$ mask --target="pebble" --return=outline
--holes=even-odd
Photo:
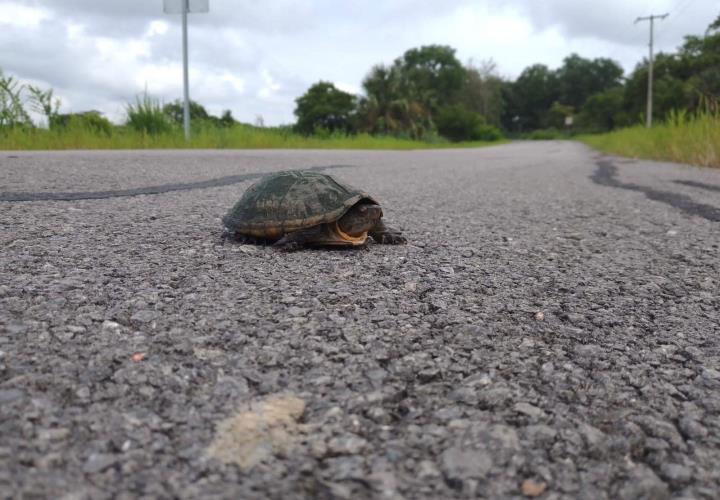
[[[342,455],[356,455],[360,453],[368,446],[368,442],[363,438],[353,435],[345,435],[332,438],[327,444],[327,450],[329,454],[333,456]]]

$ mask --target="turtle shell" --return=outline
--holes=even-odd
[[[274,173],[262,178],[247,189],[239,200],[222,219],[225,226],[229,231],[248,236],[271,239],[277,239],[287,233],[321,224],[335,221],[344,215],[346,211],[361,200],[366,199],[373,203],[378,203],[367,193],[339,182],[329,175],[311,171],[293,170]]]

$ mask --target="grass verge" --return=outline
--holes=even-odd
[[[175,129],[154,134],[143,133],[126,127],[114,127],[110,133],[72,125],[60,129],[18,128],[0,129],[0,150],[55,150],[78,149],[161,149],[165,148],[220,149],[356,149],[401,150],[438,148],[477,147],[500,144],[505,141],[452,143],[443,140],[435,141],[420,141],[390,137],[380,137],[361,134],[352,136],[306,137],[283,129],[263,128],[241,125],[224,128],[216,127],[201,127],[193,131],[190,142],[185,141],[182,131]]]
[[[629,157],[677,162],[700,166],[720,168],[720,113],[705,112],[694,116],[681,112],[672,114],[664,123],[655,125],[650,129],[639,126],[623,129],[604,134],[579,136],[577,139],[592,147],[607,153]]]

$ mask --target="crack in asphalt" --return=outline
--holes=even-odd
[[[128,189],[78,192],[0,192],[0,202],[59,201],[92,200],[145,195],[163,194],[168,192],[221,187],[246,181],[261,177],[273,172],[257,172],[227,176],[203,181],[184,183],[173,183]],[[304,168],[302,170],[321,171],[337,168],[350,168],[354,165],[329,165]]]
[[[686,180],[675,180],[674,183],[707,190],[716,192],[720,192],[720,186],[709,184],[704,183],[696,181]]]
[[[600,159],[596,161],[597,169],[591,177],[592,181],[599,185],[639,192],[643,193],[649,199],[667,204],[687,214],[701,217],[714,222],[720,222],[720,208],[710,205],[696,202],[689,196],[684,194],[659,190],[632,183],[624,183],[617,179],[618,168],[610,159]],[[712,189],[717,187],[691,181],[675,181],[677,183]]]

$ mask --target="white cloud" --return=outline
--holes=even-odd
[[[261,69],[261,75],[263,82],[263,86],[258,90],[257,95],[261,98],[265,100],[271,100],[277,93],[282,87],[271,75],[267,69]]]
[[[149,37],[160,35],[159,36],[165,35],[169,28],[168,22],[156,20],[149,23],[149,27],[145,35]]]
[[[334,83],[335,87],[345,92],[355,95],[362,93],[360,85],[346,82],[338,81]]]
[[[13,2],[4,2],[0,4],[0,26],[4,25],[16,28],[35,28],[39,26],[41,22],[52,17],[51,13],[48,9],[28,6]]]

